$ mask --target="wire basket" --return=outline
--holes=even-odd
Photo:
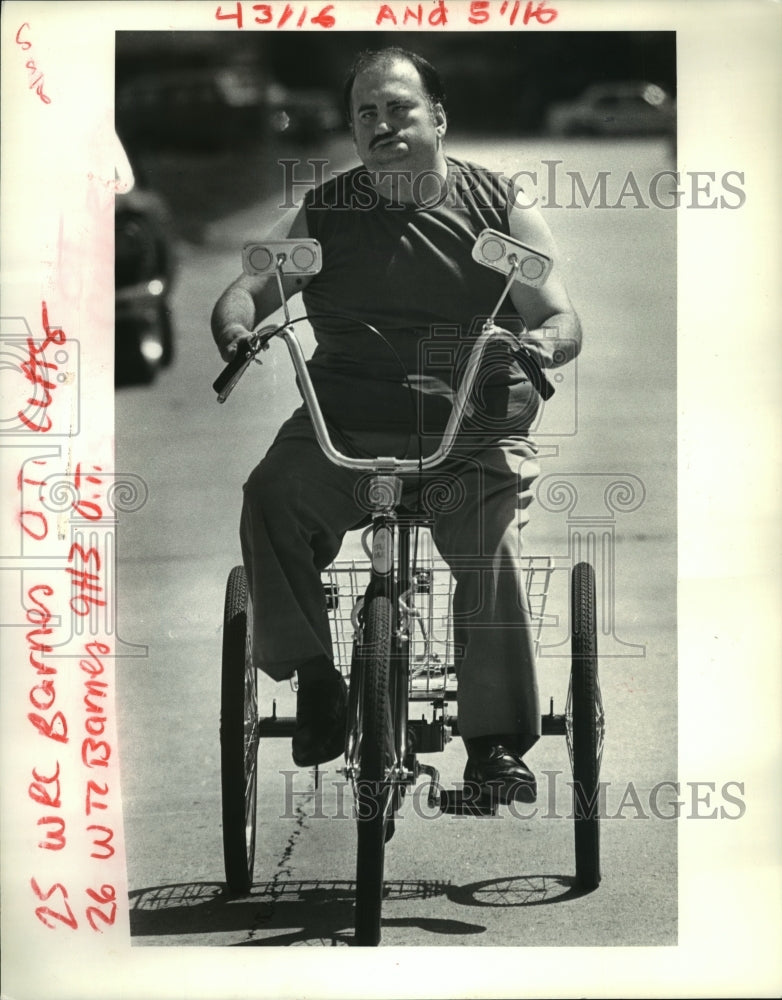
[[[452,623],[454,581],[448,566],[441,560],[430,555],[416,565],[413,584],[409,592],[401,598],[408,615],[410,643],[410,699],[415,700],[455,695],[455,654]],[[322,574],[331,631],[334,661],[344,677],[349,678],[353,645],[357,627],[356,610],[362,600],[370,579],[369,560],[347,560],[334,562]],[[530,610],[533,640],[536,656],[539,649],[550,580],[555,561],[549,557],[528,556],[521,559]]]

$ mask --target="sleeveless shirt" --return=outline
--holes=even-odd
[[[316,337],[316,349],[308,366],[326,418],[345,429],[412,430],[414,425],[427,434],[440,435],[450,412],[453,395],[470,348],[505,285],[505,276],[472,260],[471,252],[477,236],[486,226],[508,234],[508,210],[515,193],[508,178],[469,162],[447,157],[448,174],[436,203],[410,205],[384,200],[370,187],[368,171],[361,165],[310,191],[304,201],[309,234],[322,244],[323,268],[304,289],[303,300]],[[477,404],[506,435],[510,424],[514,432],[524,434],[538,412],[538,396],[503,348],[485,357],[476,392]],[[518,328],[519,316],[498,316],[499,325]],[[364,324],[374,327],[383,337],[376,336]]]

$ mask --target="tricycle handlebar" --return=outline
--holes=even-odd
[[[485,322],[469,356],[465,373],[458,387],[453,407],[439,446],[430,456],[413,459],[403,459],[391,456],[380,456],[376,458],[357,458],[345,455],[337,449],[333,443],[317,397],[301,346],[290,322],[276,328],[267,327],[257,332],[237,357],[228,364],[212,387],[218,392],[218,401],[223,402],[256,354],[267,346],[272,337],[279,336],[285,341],[296,373],[301,394],[310,416],[317,440],[325,456],[335,465],[352,470],[394,473],[410,472],[432,468],[445,460],[451,451],[464,417],[484,353],[490,341],[506,341],[515,355],[523,348],[518,338],[495,324],[491,318]]]

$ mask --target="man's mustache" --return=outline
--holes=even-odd
[[[379,144],[385,141],[398,138],[400,134],[396,132],[393,132],[376,137],[371,140],[369,147],[370,151],[374,149]]]

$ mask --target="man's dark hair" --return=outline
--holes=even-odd
[[[431,107],[439,103],[445,107],[445,94],[443,84],[438,72],[430,62],[416,53],[397,46],[390,46],[382,49],[362,51],[355,59],[346,77],[343,90],[343,106],[348,123],[352,122],[351,102],[353,85],[358,74],[376,65],[388,65],[400,59],[411,63],[419,74],[423,88]]]

